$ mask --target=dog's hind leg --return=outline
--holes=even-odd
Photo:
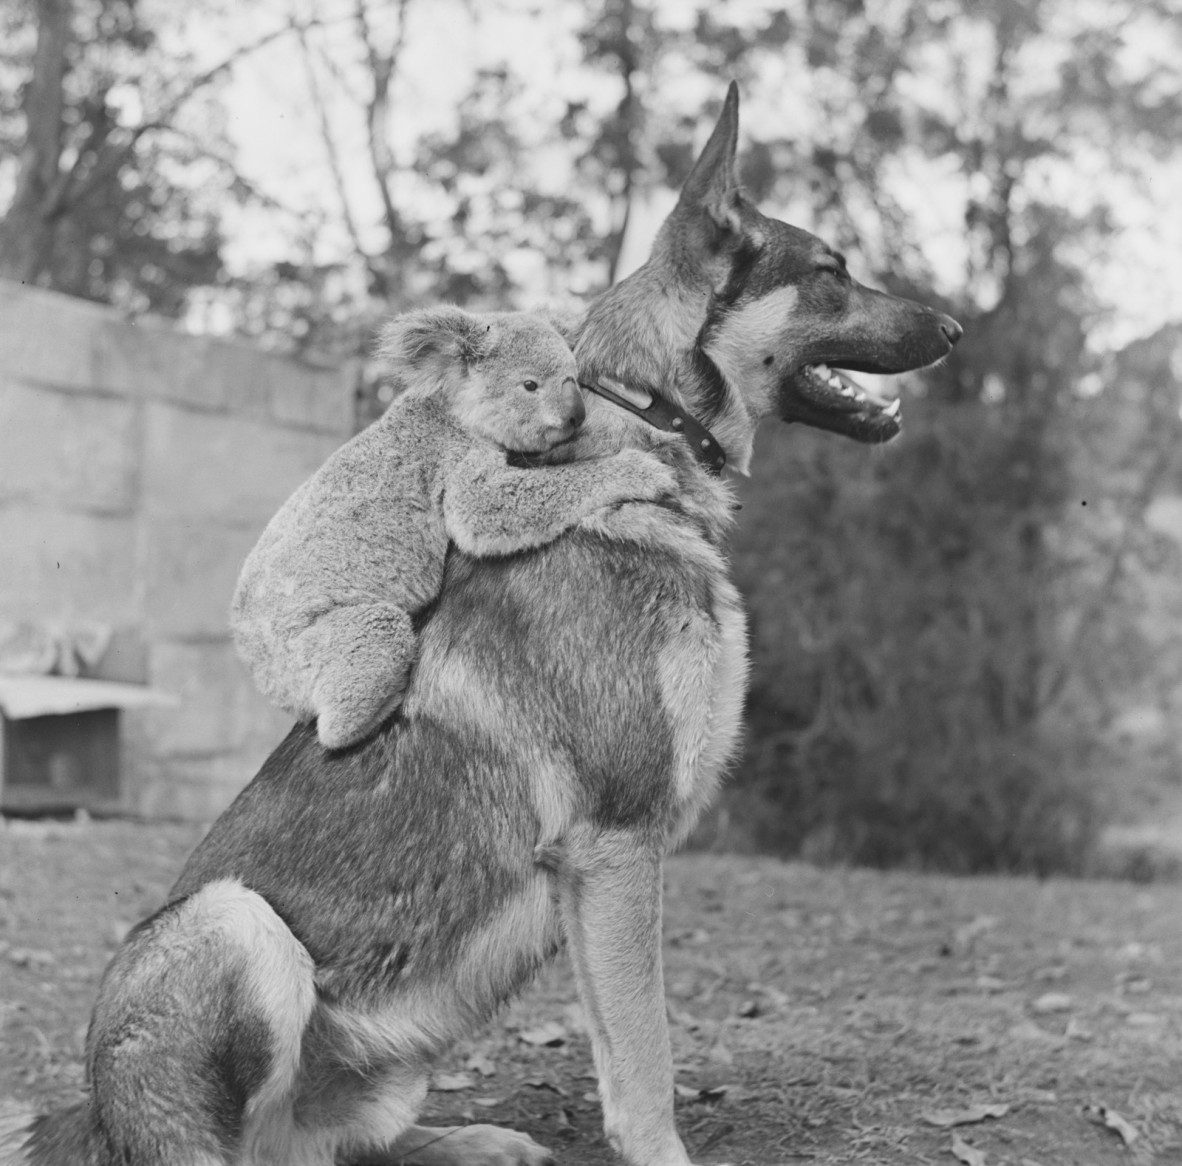
[[[38,1120],[17,1161],[33,1166],[141,1166],[332,1166],[332,1152],[293,1124],[291,1097],[303,1031],[314,1002],[311,957],[264,900],[235,881],[213,882],[166,908],[135,928],[106,971],[87,1040],[91,1104]]]
[[[568,947],[592,1039],[607,1139],[630,1166],[688,1166],[688,1157],[675,1128],[673,1113],[673,1070],[665,1007],[661,949],[661,850],[653,843],[626,831],[597,831],[586,828],[568,835],[559,846],[547,849],[545,860],[555,874]]]

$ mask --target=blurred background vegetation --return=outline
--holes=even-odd
[[[245,7],[217,0],[7,0],[0,32],[0,275],[286,349],[365,358],[376,326],[391,310],[433,299],[500,307],[598,291],[638,263],[734,77],[743,89],[743,181],[763,208],[826,236],[866,281],[935,304],[960,318],[966,338],[944,367],[903,381],[905,437],[874,452],[796,428],[765,432],[735,546],[738,577],[751,602],[755,658],[747,756],[703,839],[826,860],[966,870],[1094,870],[1095,841],[1107,823],[1176,815],[1182,832],[1182,441],[1182,158],[1182,12],[1174,0],[800,0],[789,4],[623,0],[268,0]],[[358,389],[359,425],[385,406],[380,382],[367,370]]]

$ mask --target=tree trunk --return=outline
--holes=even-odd
[[[12,203],[0,226],[0,275],[27,283],[36,281],[47,266],[51,253],[56,212],[62,191],[60,165],[63,142],[64,81],[67,70],[67,49],[71,34],[72,0],[36,0],[37,39],[32,76],[23,98],[26,126],[25,144],[21,152]]]

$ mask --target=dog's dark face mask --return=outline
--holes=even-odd
[[[683,189],[678,211],[688,223],[696,215],[707,231],[717,263],[715,290],[704,335],[725,329],[727,315],[754,310],[783,312],[783,327],[774,329],[777,341],[761,357],[764,367],[775,371],[775,407],[782,420],[813,426],[869,443],[889,442],[901,429],[899,402],[876,394],[846,375],[850,372],[889,375],[923,368],[945,357],[963,333],[957,321],[926,306],[864,287],[849,275],[844,259],[816,235],[763,215],[741,194],[735,164],[738,124],[738,92],[732,84],[721,117]]]

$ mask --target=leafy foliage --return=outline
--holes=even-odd
[[[216,282],[221,271],[222,202],[239,192],[224,159],[225,147],[218,107],[194,101],[182,112],[183,98],[197,82],[191,62],[164,50],[134,0],[23,0],[24,21],[5,68],[27,74],[20,106],[0,106],[0,161],[14,176],[14,195],[0,229],[0,274],[88,298],[172,316],[182,313],[190,290]]]
[[[852,0],[677,5],[649,0],[601,0],[567,7],[551,70],[519,67],[508,52],[483,51],[448,120],[423,128],[405,68],[432,10],[415,0],[384,6],[358,0],[341,20],[277,23],[268,38],[298,51],[331,195],[315,213],[293,209],[288,253],[226,270],[227,205],[262,205],[262,195],[239,176],[219,105],[219,80],[254,51],[249,43],[204,73],[170,47],[135,0],[20,0],[18,17],[7,15],[0,69],[23,82],[19,103],[0,95],[0,170],[14,193],[0,236],[0,266],[12,275],[136,309],[230,316],[239,331],[271,342],[364,357],[377,324],[392,308],[434,297],[490,307],[598,289],[619,275],[626,236],[650,198],[676,189],[691,165],[697,133],[732,76],[744,87],[744,179],[753,198],[843,247],[858,274],[954,313],[967,334],[945,366],[908,385],[906,437],[878,455],[806,432],[772,436],[749,493],[736,562],[756,619],[751,746],[730,806],[749,817],[740,835],[783,850],[831,859],[975,869],[1081,869],[1095,829],[1119,802],[1111,775],[1134,766],[1112,729],[1134,705],[1178,702],[1182,649],[1161,630],[1178,611],[1167,585],[1178,550],[1146,517],[1162,492],[1182,493],[1179,320],[1146,296],[1121,254],[1124,224],[1167,221],[1176,211],[1154,188],[1182,134],[1179,25],[1166,2],[1133,0],[1083,7],[1064,0],[909,0],[883,7]],[[1167,786],[1178,758],[1159,742],[1133,759],[1146,800]],[[529,5],[508,0],[462,10],[485,29],[530,16]],[[1119,351],[1114,327],[1148,301],[1156,333]],[[386,404],[374,375],[358,412],[365,421]]]

